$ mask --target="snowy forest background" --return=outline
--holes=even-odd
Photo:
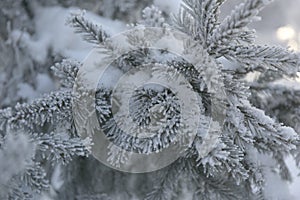
[[[140,185],[145,179],[152,180],[149,176],[142,178],[133,176],[124,178],[122,172],[115,172],[94,159],[91,155],[87,158],[80,157],[88,155],[90,150],[77,138],[55,143],[59,150],[55,155],[46,157],[55,164],[48,165],[42,162],[39,166],[30,165],[32,169],[27,167],[34,150],[31,139],[17,126],[17,134],[6,135],[4,118],[10,114],[7,108],[25,106],[21,103],[29,103],[50,94],[48,104],[59,107],[64,96],[57,97],[54,91],[58,91],[68,80],[59,70],[63,67],[80,66],[76,61],[82,61],[95,46],[83,39],[81,34],[75,33],[75,29],[70,24],[70,13],[79,12],[84,9],[86,19],[102,26],[103,30],[111,36],[130,28],[133,24],[140,23],[147,18],[147,12],[143,11],[146,7],[155,6],[162,11],[161,15],[169,22],[170,13],[178,13],[181,1],[177,0],[90,0],[86,1],[72,0],[14,0],[0,0],[0,107],[1,111],[0,124],[0,199],[5,199],[9,193],[11,199],[102,199],[140,199],[155,187],[151,185],[152,181],[142,186]],[[255,73],[249,75],[249,79],[261,79],[256,86],[262,90],[266,87],[262,93],[254,93],[252,101],[257,102],[256,106],[263,110],[269,115],[285,125],[293,127],[298,134],[300,133],[300,77],[290,78],[285,77],[281,74],[274,76],[271,72],[264,80]],[[297,52],[300,52],[300,0],[276,0],[261,11],[262,20],[249,25],[256,30],[256,44],[281,45]],[[296,200],[300,198],[300,183],[299,154],[295,153],[298,157],[298,161],[291,156],[281,157],[286,165],[277,167],[272,161],[264,163],[266,180],[262,199],[291,200]],[[241,2],[240,0],[228,0],[221,8],[221,20],[230,13],[233,8]],[[58,141],[62,138],[52,133],[48,135],[35,136],[42,143],[46,143],[54,138]],[[172,197],[168,199],[192,199],[187,189],[183,185],[181,191],[185,196]],[[33,184],[37,191],[32,197],[31,189],[25,188],[25,183]],[[33,116],[35,120],[48,121],[47,116]],[[28,176],[21,176],[20,181],[16,175],[23,173],[25,168]],[[237,65],[239,64],[223,60],[223,65]],[[148,195],[148,199],[164,199],[160,197]],[[172,193],[171,187],[166,189],[165,193]],[[32,119],[25,119],[24,124],[30,123]],[[59,149],[62,146],[70,148],[68,150]],[[235,196],[227,196],[228,199],[235,199]],[[267,87],[279,89],[275,92]],[[38,171],[34,169],[41,167],[45,168]],[[231,192],[224,189],[223,193]],[[97,175],[97,180],[91,178]],[[214,199],[224,199],[220,196]],[[81,168],[83,173],[78,175]],[[56,126],[65,126],[60,123]],[[33,177],[31,172],[36,173]],[[45,102],[39,101],[41,105]]]

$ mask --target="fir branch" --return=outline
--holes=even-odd
[[[77,137],[71,138],[70,138],[68,134],[58,133],[52,132],[48,134],[36,134],[38,133],[33,134],[34,139],[36,140],[38,145],[38,149],[42,152],[42,156],[44,160],[45,159],[56,162],[61,162],[62,164],[66,164],[72,160],[72,157],[77,156],[87,156],[90,154],[91,150],[91,140],[90,138],[82,139]]]
[[[177,17],[175,17],[175,23],[179,29],[185,32],[185,33],[192,34],[193,37],[201,42],[205,47],[208,43],[209,36],[215,28],[219,23],[219,11],[220,7],[226,0],[184,0],[182,4]]]
[[[31,187],[31,189],[38,193],[40,193],[49,189],[49,182],[46,177],[47,173],[46,175],[45,169],[41,167],[40,163],[36,162],[34,162],[34,164],[30,166],[28,166],[26,170],[22,176],[21,177],[21,181],[25,183],[24,184]]]
[[[98,45],[104,42],[109,36],[102,27],[89,21],[85,18],[83,14],[71,14],[70,18],[67,21],[67,22],[71,27],[75,28],[77,34],[78,33],[79,33],[83,35],[83,39],[93,44]]]
[[[0,116],[1,126],[2,130],[6,130],[10,128],[16,129],[22,127],[32,129],[36,126],[41,127],[48,123],[60,122],[65,121],[71,119],[71,115],[72,109],[71,100],[72,96],[70,91],[61,91],[57,92],[53,92],[47,95],[42,98],[36,100],[29,104],[28,103],[18,104],[14,107],[5,109],[0,111]]]
[[[235,79],[228,80],[229,76],[225,76],[225,83],[228,99],[232,99],[230,102],[230,106],[227,112],[227,123],[231,126],[229,126],[226,134],[231,135],[235,135],[231,133],[234,130],[239,133],[234,138],[235,143],[241,147],[248,144],[254,145],[258,150],[260,152],[271,154],[278,164],[280,172],[283,178],[290,180],[290,175],[283,161],[283,157],[295,150],[296,146],[299,142],[299,138],[293,129],[286,127],[267,116],[264,112],[250,105],[247,99],[247,93],[242,93],[247,87],[237,84]],[[246,154],[248,150],[244,148]],[[251,178],[254,174],[249,174]],[[244,140],[244,135],[247,136]],[[244,143],[243,145],[240,141]]]
[[[23,188],[22,188],[17,185],[16,184],[14,188],[12,188],[12,189],[7,196],[6,199],[11,200],[32,200],[33,198],[33,194],[28,192],[29,191],[24,191]]]
[[[296,72],[300,70],[300,56],[293,52],[280,47],[272,47],[266,46],[252,45],[250,46],[239,46],[231,47],[227,49],[221,50],[220,54],[231,60],[235,60],[247,66],[239,71],[243,71],[243,73],[247,73],[253,71],[261,71],[263,72],[267,70],[279,71],[280,72],[287,75],[294,76]]]
[[[1,110],[0,111],[0,130],[2,131],[6,131],[7,127],[9,126],[8,124],[9,120],[12,116],[13,115],[12,112],[12,108],[6,108]]]
[[[165,27],[168,25],[165,23],[165,19],[162,14],[161,10],[159,10],[156,6],[152,5],[151,7],[146,7],[142,12],[142,19],[140,23],[148,27]]]
[[[202,33],[204,38],[206,38],[206,45],[208,45],[208,39],[209,37],[219,24],[219,14],[221,5],[227,0],[205,0],[204,2],[203,0],[202,8],[207,11],[204,13],[202,25],[205,29],[203,33]]]
[[[232,200],[238,200],[247,196],[241,192],[241,188],[237,188],[237,186],[233,184],[235,183],[231,183],[228,181],[222,180],[222,178],[211,178],[203,177],[198,179],[197,186],[197,190],[194,194],[194,199],[198,199],[209,200],[213,199]],[[234,191],[237,190],[239,191]]]
[[[265,110],[269,114],[276,116],[277,120],[289,126],[293,127],[298,134],[300,133],[300,100],[299,102],[300,96],[300,90],[296,88],[290,87],[287,85],[277,85],[271,83],[262,85],[255,84],[250,87],[254,91],[253,93],[252,102],[260,108]],[[300,166],[300,140],[296,145],[296,149],[292,149],[292,155],[294,156],[297,166]],[[288,173],[287,171],[282,174],[287,177],[289,176],[284,175]],[[284,169],[284,166],[280,168]],[[276,101],[273,100],[276,99]]]
[[[128,163],[129,157],[128,152],[120,148],[115,145],[110,144],[108,147],[108,153],[107,162],[111,164],[113,166],[118,167],[116,168],[121,168],[121,166]]]
[[[248,171],[243,164],[244,157],[244,153],[238,145],[234,144],[234,141],[228,135],[224,135],[221,137],[221,141],[209,154],[198,161],[197,166],[201,165],[204,173],[208,176],[213,177],[225,171],[238,183],[242,181],[248,180],[249,176]]]
[[[265,200],[264,187],[265,180],[265,176],[263,168],[261,165],[256,162],[258,161],[254,159],[252,155],[248,154],[246,155],[246,159],[244,159],[244,164],[246,169],[247,168],[248,170],[249,178],[247,179],[245,183],[245,188],[246,186],[247,190],[251,192],[254,198],[250,198],[252,199],[259,200]]]
[[[74,84],[77,74],[81,66],[81,63],[77,61],[68,59],[65,59],[61,61],[63,62],[57,63],[51,67],[51,69],[56,77],[59,78],[59,79],[61,86],[68,88],[72,88]]]
[[[246,106],[240,107],[241,111],[245,114],[245,119],[248,126],[254,136],[255,141],[254,144],[258,150],[264,152],[264,153],[279,152],[283,153],[285,155],[291,152],[291,150],[295,149],[296,145],[299,140],[299,138],[297,134],[292,128],[283,126],[283,125],[277,123],[271,118],[265,115],[263,111],[253,107]]]
[[[276,161],[277,161],[278,166],[280,175],[283,180],[287,181],[292,182],[292,176],[286,163],[284,154],[283,154],[280,152],[275,152],[273,156]]]
[[[103,123],[108,120],[111,114],[111,109],[112,107],[109,102],[110,101],[110,97],[112,93],[112,91],[105,89],[98,89],[95,95],[96,100],[95,102],[95,106],[96,110],[98,113],[98,119],[100,123]]]
[[[146,195],[148,196],[144,199],[147,200],[168,200],[173,198],[171,197],[174,197],[173,191],[176,190],[176,187],[178,183],[180,176],[184,171],[186,164],[186,159],[184,158],[179,158],[176,162],[172,163],[168,168],[160,172],[161,177],[159,178],[157,183],[155,185],[153,191],[152,191]]]
[[[251,133],[251,138],[249,138],[256,147],[260,150],[267,153],[279,151],[283,153],[289,153],[293,149],[295,149],[295,145],[298,141],[298,137],[295,131],[291,128],[284,126],[265,114],[265,112],[251,105],[248,99],[249,95],[246,89],[249,88],[240,84],[236,84],[237,79],[230,79],[229,80],[230,76],[225,76],[224,82],[226,87],[226,93],[228,97],[229,108],[230,108],[227,114],[227,120],[236,128],[234,129],[243,134],[250,130]],[[231,127],[229,130],[233,129]]]
[[[272,82],[268,81],[266,84],[258,82],[254,83],[251,84],[250,88],[252,91],[251,102],[256,106],[261,109],[264,109],[266,112],[278,116],[276,117],[280,119],[282,118],[277,115],[279,114],[282,107],[284,107],[285,112],[287,109],[291,115],[293,112],[298,110],[300,106],[300,89],[294,88],[288,85],[274,84]],[[293,126],[287,121],[283,121],[288,125]],[[276,99],[276,101],[273,100]],[[300,113],[300,111],[297,112]]]
[[[236,190],[238,186],[228,178],[224,173],[220,174],[219,175],[214,177],[210,177],[205,174],[202,169],[196,166],[196,162],[192,159],[188,159],[187,161],[186,170],[190,175],[188,176],[192,178],[192,180],[196,188],[196,190],[194,194],[194,199],[201,199],[205,200],[216,199],[239,200],[237,199],[245,198],[247,194],[242,192],[244,192],[245,191],[241,184],[237,192]]]
[[[194,37],[195,38],[197,34],[197,31],[195,27],[196,23],[195,19],[193,18],[191,14],[188,13],[185,9],[181,7],[177,16],[174,16],[174,24],[177,29],[185,33]],[[203,41],[200,42],[203,43]]]
[[[248,41],[248,40],[252,41],[252,33],[245,27],[252,22],[261,19],[257,16],[259,11],[267,5],[271,0],[247,0],[235,8],[227,18],[214,30],[210,39],[209,53],[213,53],[217,52],[220,48],[225,48],[237,42],[244,41]]]

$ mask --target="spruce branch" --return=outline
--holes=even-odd
[[[265,182],[265,175],[263,169],[263,167],[259,164],[257,164],[257,160],[254,160],[248,153],[247,157],[248,158],[244,160],[244,164],[247,169],[249,169],[249,172],[248,170],[249,177],[246,181],[245,185],[246,189],[252,193],[254,198],[251,199],[260,200],[265,200],[264,188]]]
[[[77,61],[69,59],[65,59],[60,62],[61,63],[56,63],[55,65],[51,67],[51,69],[54,75],[59,79],[61,86],[68,88],[72,88],[74,84],[77,74],[81,66],[81,63]]]
[[[194,193],[194,199],[201,199],[205,200],[216,199],[223,199],[232,200],[236,199],[237,200],[241,198],[246,197],[247,193],[242,193],[245,191],[242,185],[239,186],[239,190],[237,192],[235,191],[238,186],[227,177],[224,173],[214,177],[207,176],[204,172],[202,168],[196,166],[196,162],[192,159],[187,159],[187,163],[185,168],[189,175],[189,177],[192,177],[192,180],[196,188],[196,190]]]
[[[223,22],[214,30],[212,35],[209,41],[210,41],[209,52],[213,53],[217,52],[220,48],[224,47],[229,46],[234,43],[239,43],[242,41],[252,41],[253,36],[252,34],[253,32],[248,30],[247,27],[251,22],[256,21],[260,19],[257,15],[258,15],[259,11],[263,9],[271,0],[247,0],[235,8],[227,18],[225,18]]]
[[[254,136],[255,141],[254,144],[258,150],[266,153],[275,152],[281,152],[286,155],[296,148],[296,145],[299,140],[299,136],[297,134],[292,128],[284,126],[281,124],[276,123],[273,119],[265,115],[263,111],[253,107],[249,107],[245,106],[240,108],[243,113],[245,113],[246,118],[246,122],[251,131]]]
[[[53,92],[48,95],[46,95],[42,98],[36,100],[29,104],[29,103],[18,104],[14,107],[5,109],[0,111],[1,130],[6,130],[10,128],[18,128],[22,127],[32,129],[36,126],[41,127],[48,123],[62,122],[71,119],[71,115],[72,109],[71,101],[72,95],[70,91],[59,91],[57,92]]]
[[[238,79],[233,79],[229,80],[230,76],[225,76],[224,81],[228,98],[229,108],[227,114],[227,120],[234,126],[236,130],[242,134],[249,132],[251,133],[250,135],[249,142],[253,143],[256,147],[258,149],[264,152],[275,152],[279,151],[285,154],[290,153],[291,150],[295,149],[296,144],[299,139],[296,132],[291,128],[285,126],[277,122],[273,119],[267,115],[266,115],[264,111],[253,106],[248,100],[249,94],[247,90],[248,87],[244,85],[235,83]],[[229,128],[230,131],[233,127]]]
[[[202,8],[207,11],[204,13],[202,25],[205,29],[203,35],[206,39],[206,43],[210,34],[211,35],[213,31],[219,24],[220,6],[227,0],[205,0],[204,2],[203,0]],[[206,45],[208,45],[207,43]]]
[[[12,191],[9,191],[9,193],[6,198],[7,199],[12,200],[10,199],[31,200],[33,199],[33,194],[27,191],[24,191],[20,186],[16,184],[16,185],[13,186],[15,187],[10,190]]]
[[[257,82],[251,83],[250,90],[252,91],[251,102],[252,103],[259,108],[262,109],[266,110],[267,113],[274,114],[279,113],[282,107],[284,107],[285,111],[289,109],[289,113],[293,114],[292,110],[293,111],[297,111],[295,113],[295,115],[300,106],[300,89],[294,88],[288,85],[274,84],[275,83],[269,81],[265,83]],[[288,121],[285,121],[286,124],[291,125]],[[281,117],[277,115],[277,118],[281,119]],[[276,99],[276,101],[273,100]],[[297,112],[300,113],[300,111]]]
[[[86,40],[86,41],[96,45],[99,45],[105,41],[109,36],[106,32],[102,27],[87,20],[84,16],[84,14],[71,14],[71,15],[67,21],[67,25],[68,23],[71,27],[75,28],[76,33],[78,33],[82,34],[84,40]]]
[[[32,190],[37,191],[35,192],[40,193],[49,189],[49,182],[47,179],[46,174],[47,176],[45,169],[40,166],[42,165],[38,162],[34,162],[33,165],[28,166],[26,169],[26,170],[22,176],[21,175],[21,180],[25,185],[30,186]]]
[[[241,63],[246,67],[238,70],[243,73],[247,73],[253,71],[259,71],[263,72],[267,70],[277,71],[286,75],[295,76],[296,72],[300,70],[300,57],[298,54],[280,47],[274,47],[255,45],[248,46],[235,46],[220,50],[220,54],[231,60],[236,60]]]
[[[234,144],[234,140],[227,135],[223,135],[221,138],[221,142],[206,156],[197,162],[197,165],[203,167],[203,172],[208,176],[213,177],[225,171],[238,183],[239,182],[247,180],[249,177],[248,171],[243,163],[245,154],[237,144]]]
[[[170,199],[174,196],[173,191],[175,190],[181,175],[185,170],[186,164],[186,159],[184,158],[179,158],[176,162],[172,163],[168,168],[160,172],[160,177],[155,185],[153,190],[149,193],[148,193],[146,198],[144,199],[147,200],[166,200]]]
[[[198,182],[196,183],[198,188],[194,194],[194,199],[198,199],[209,200],[213,199],[232,200],[238,200],[243,197],[242,196],[246,197],[246,195],[241,193],[241,188],[237,189],[240,191],[236,192],[237,186],[232,183],[231,182],[229,186],[229,182],[219,178],[214,178],[200,177],[202,178],[198,178]]]
[[[292,175],[286,163],[284,154],[283,154],[280,152],[275,152],[273,156],[277,162],[278,167],[279,169],[279,173],[282,179],[287,181],[292,182]]]
[[[192,36],[205,46],[208,44],[208,39],[212,32],[219,23],[219,13],[220,7],[226,0],[184,0],[181,5],[178,15],[174,18],[176,27],[182,31]]]
[[[271,114],[276,117],[277,120],[289,126],[293,127],[299,136],[300,126],[300,100],[299,102],[300,96],[300,90],[296,88],[290,87],[287,85],[276,85],[272,83],[265,84],[261,85],[261,84],[256,83],[251,86],[251,90],[253,90],[253,95],[251,101],[257,106],[264,109],[269,114]],[[300,165],[300,140],[296,145],[296,149],[292,149],[292,154],[295,159],[296,163],[299,168]],[[283,172],[284,177],[288,177],[288,172]],[[280,158],[284,155],[280,155],[280,157],[276,156],[276,158]],[[284,169],[284,166],[280,168]],[[281,162],[282,164],[286,163]],[[276,101],[273,100],[276,99]]]
[[[33,134],[34,139],[36,140],[38,145],[38,149],[42,152],[42,156],[44,160],[45,159],[49,160],[53,162],[59,162],[63,164],[66,164],[72,160],[72,157],[77,156],[87,156],[90,154],[91,150],[91,140],[90,138],[82,139],[77,137],[71,138],[70,138],[68,134],[51,132],[52,133],[46,134],[39,134],[37,133]]]
[[[168,25],[164,22],[166,21],[162,14],[162,11],[157,8],[157,7],[153,5],[150,7],[146,7],[142,12],[142,19],[140,23],[148,27],[165,27]]]
[[[174,17],[174,24],[177,29],[185,33],[194,37],[195,38],[197,34],[197,29],[195,28],[196,22],[195,20],[190,13],[185,10],[184,8],[180,8],[179,11],[179,13],[175,16]],[[203,43],[203,41],[199,41],[202,43]]]

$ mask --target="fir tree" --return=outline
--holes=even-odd
[[[134,26],[174,28],[190,36],[194,42],[201,45],[203,51],[209,55],[209,59],[216,63],[221,73],[219,78],[223,83],[227,99],[222,103],[226,110],[226,117],[221,129],[212,126],[214,132],[221,131],[217,145],[203,158],[201,148],[203,143],[201,133],[211,118],[210,107],[210,94],[205,83],[206,75],[198,74],[192,65],[184,60],[171,57],[162,66],[173,68],[182,73],[201,97],[204,108],[203,116],[199,116],[203,121],[191,146],[184,155],[169,166],[158,171],[144,174],[130,174],[111,169],[103,165],[90,155],[93,141],[88,137],[83,140],[77,132],[72,113],[72,104],[80,98],[72,92],[81,63],[77,61],[66,59],[50,68],[59,81],[60,89],[31,102],[21,103],[0,110],[0,169],[5,172],[0,178],[0,197],[4,199],[23,199],[38,198],[43,192],[55,199],[145,199],[149,200],[190,199],[268,199],[265,191],[266,169],[264,161],[258,157],[270,159],[276,172],[284,181],[291,181],[291,176],[285,162],[287,156],[292,155],[300,166],[299,115],[300,111],[298,90],[272,84],[276,80],[283,77],[294,78],[300,69],[300,57],[296,53],[280,47],[261,46],[254,44],[254,31],[248,28],[249,24],[259,19],[258,12],[268,4],[269,0],[247,0],[239,5],[221,22],[219,15],[221,6],[225,0],[183,0],[178,14],[169,19],[156,7],[148,7],[143,10],[141,19]],[[157,104],[162,104],[171,111],[165,111],[176,119],[177,108],[176,99],[173,94],[166,90],[153,92],[145,89],[134,95],[134,119],[141,125],[147,124],[151,116],[147,111]],[[72,14],[67,23],[86,40],[108,54],[113,55],[119,49],[106,42],[110,36],[102,27],[91,22],[82,15]],[[102,87],[97,93],[97,110],[101,123],[105,124],[107,129],[118,136],[119,132],[110,123],[113,116],[108,102],[112,91]],[[122,71],[127,66],[137,67],[147,59],[158,62],[159,58],[149,58],[149,52],[142,48],[140,52],[131,52],[116,61]],[[127,160],[118,150],[110,148],[109,162],[118,165]],[[222,59],[239,62],[236,68],[228,68],[221,63]],[[252,72],[260,73],[260,78],[254,81],[246,81],[245,77]],[[173,121],[168,130],[176,132],[176,122]],[[120,143],[126,143],[125,138],[118,137]],[[63,184],[58,184],[56,179],[62,178]],[[200,51],[192,53],[200,56]],[[130,5],[130,10],[137,4]],[[117,10],[123,8],[116,6]],[[132,41],[138,43],[143,41]]]

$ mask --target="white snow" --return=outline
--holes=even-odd
[[[293,180],[293,182],[289,184],[289,189],[291,194],[293,198],[293,200],[298,200],[300,197],[300,176],[299,178],[300,172],[299,168],[297,168],[295,161],[292,157],[290,157],[286,159],[286,162],[292,174]]]
[[[181,0],[154,0],[154,5],[161,9],[161,10],[167,12],[165,13],[170,13],[170,12],[174,13],[174,14],[178,12],[180,6]]]
[[[26,83],[20,83],[17,88],[18,88],[17,95],[18,96],[24,99],[31,100],[35,99],[38,96],[37,93],[34,88],[30,85]]]
[[[66,25],[66,19],[69,17],[70,13],[79,12],[79,8],[46,7],[41,7],[36,9],[36,15],[35,20],[36,32],[32,37],[28,33],[17,30],[14,31],[14,37],[19,38],[28,48],[31,56],[36,62],[43,63],[46,59],[49,48],[53,50],[53,55],[61,54],[62,56],[75,59],[80,61],[83,60],[92,49],[92,45],[83,40],[82,37],[74,32],[74,29]],[[119,21],[107,19],[96,15],[90,12],[86,12],[86,18],[93,22],[102,26],[109,34],[113,35],[118,33],[126,29],[126,25]]]
[[[257,150],[253,149],[251,153],[251,159],[255,160],[263,166],[263,173],[265,177],[265,188],[264,193],[267,199],[278,200],[291,200],[292,198],[292,194],[291,196],[290,190],[287,183],[283,181],[278,173],[274,173],[273,168],[276,164],[276,162],[269,155],[263,154],[258,153]]]
[[[276,85],[281,86],[285,86],[295,90],[300,90],[300,82],[298,80],[294,81],[296,80],[281,79],[279,80],[274,82],[275,87]]]
[[[37,91],[40,93],[48,93],[54,90],[55,89],[54,86],[55,85],[53,81],[49,76],[50,75],[46,74],[39,73],[36,78],[37,82]]]
[[[31,101],[37,98],[42,94],[48,93],[54,90],[55,88],[55,84],[48,74],[44,74],[40,73],[36,75],[36,88],[32,88],[34,87],[27,83],[21,83],[16,87],[18,88],[17,95],[22,98],[27,100]]]

